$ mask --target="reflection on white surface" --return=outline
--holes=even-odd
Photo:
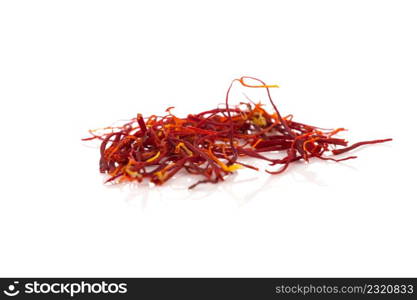
[[[262,198],[262,194],[269,195],[274,194],[273,190],[277,190],[276,196],[278,200],[279,190],[282,189],[288,190],[289,185],[309,184],[318,187],[324,187],[328,186],[326,177],[327,171],[320,175],[320,169],[335,168],[346,169],[352,171],[357,171],[357,168],[345,162],[337,162],[318,160],[313,159],[309,163],[303,162],[299,162],[293,163],[285,173],[278,175],[271,175],[263,171],[266,168],[272,168],[268,166],[261,167],[259,172],[249,169],[241,169],[234,173],[226,177],[224,181],[216,184],[207,183],[199,185],[191,190],[187,188],[198,180],[198,176],[191,176],[184,171],[177,174],[162,186],[156,186],[152,183],[145,181],[140,183],[136,182],[113,184],[105,184],[106,189],[119,191],[123,199],[128,203],[137,203],[143,210],[147,207],[150,201],[168,201],[205,200],[219,196],[226,201],[233,200],[238,207],[242,206],[257,198]],[[103,175],[103,181],[107,178]]]

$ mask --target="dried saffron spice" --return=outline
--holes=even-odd
[[[217,108],[196,114],[191,114],[184,118],[180,118],[171,113],[172,107],[167,108],[165,116],[160,117],[153,115],[146,119],[140,114],[122,126],[103,128],[109,132],[99,134],[94,130],[89,130],[92,136],[83,140],[101,139],[99,168],[101,173],[106,173],[110,176],[106,182],[142,181],[146,178],[158,185],[162,185],[182,169],[201,178],[188,188],[192,189],[200,183],[216,183],[223,180],[228,175],[243,167],[259,170],[259,169],[240,160],[245,157],[251,157],[268,162],[271,166],[280,165],[279,170],[265,170],[271,174],[279,174],[284,172],[290,164],[300,160],[309,161],[312,157],[324,160],[342,161],[356,158],[356,155],[339,158],[334,157],[364,145],[381,143],[391,141],[391,139],[364,141],[348,146],[348,142],[335,136],[345,128],[327,130],[293,121],[292,115],[282,117],[271,97],[269,89],[279,86],[266,84],[257,78],[245,76],[241,78],[233,80],[227,91],[225,104],[225,108]],[[274,110],[272,113],[267,112],[262,105],[249,102],[230,107],[229,102],[229,94],[235,82],[249,88],[265,88],[269,100]],[[265,155],[269,152],[281,152],[285,154],[283,158],[274,159]],[[256,81],[259,85],[249,85],[247,80]]]

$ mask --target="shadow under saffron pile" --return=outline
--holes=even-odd
[[[158,185],[164,184],[181,169],[197,177],[196,181],[190,189],[202,183],[216,183],[223,180],[228,175],[243,167],[259,170],[241,161],[241,158],[250,157],[266,161],[270,164],[272,170],[265,170],[271,174],[279,174],[285,171],[291,163],[301,160],[309,161],[312,157],[324,160],[340,161],[357,158],[355,156],[348,156],[340,158],[338,156],[363,145],[387,142],[393,139],[365,141],[350,145],[343,139],[334,136],[345,129],[324,130],[317,127],[293,121],[292,116],[282,117],[272,99],[269,90],[277,85],[268,85],[256,78],[246,76],[233,80],[227,92],[225,108],[217,108],[196,114],[191,114],[184,118],[177,117],[171,113],[171,108],[166,109],[167,115],[161,117],[153,115],[146,119],[140,114],[125,125],[116,127],[106,127],[107,133],[98,134],[96,130],[89,130],[93,136],[82,140],[101,139],[99,171],[111,176],[106,182],[142,181],[146,178]],[[243,103],[234,107],[229,107],[229,93],[235,81],[249,88],[265,88],[274,112],[268,113],[261,104]],[[268,157],[268,152],[281,152],[285,154],[283,158],[275,159]],[[254,85],[246,84],[248,80],[255,81],[260,84]]]

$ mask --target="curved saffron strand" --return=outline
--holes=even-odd
[[[280,170],[276,171],[272,171],[266,170],[266,172],[273,175],[277,175],[282,173],[287,169],[290,164],[291,163],[296,160],[301,159],[301,156],[297,157],[296,154],[294,147],[287,151],[288,154],[286,158],[284,158],[284,160],[285,162],[283,167]]]
[[[367,141],[358,142],[350,146],[340,149],[332,150],[332,152],[334,155],[338,155],[352,150],[361,146],[373,144],[376,144],[388,142],[394,140],[391,138],[387,139],[383,139]]]
[[[233,164],[237,159],[238,155],[235,147],[233,142],[234,134],[234,127],[231,115],[231,113],[229,105],[229,95],[234,82],[239,81],[238,79],[233,79],[227,91],[226,96],[225,102],[226,106],[227,115],[229,120],[230,128],[229,138],[230,140],[230,146],[232,150],[233,154],[233,156],[231,160]]]

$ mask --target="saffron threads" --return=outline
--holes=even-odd
[[[226,176],[241,168],[249,168],[257,171],[259,169],[240,160],[247,156],[268,162],[271,167],[265,171],[271,174],[280,174],[287,170],[290,164],[301,160],[308,161],[313,158],[338,162],[356,158],[356,156],[336,157],[360,146],[387,142],[393,139],[364,141],[348,146],[348,142],[335,136],[345,128],[329,130],[293,121],[292,115],[282,117],[271,97],[269,89],[279,87],[275,85],[268,85],[256,78],[245,76],[241,78],[233,80],[227,91],[225,103],[225,108],[217,108],[180,118],[171,113],[172,107],[167,108],[165,116],[152,116],[145,118],[140,114],[122,126],[102,128],[108,132],[99,134],[96,130],[90,130],[91,137],[83,139],[84,141],[97,139],[101,141],[99,169],[101,173],[107,173],[109,177],[106,182],[142,181],[147,178],[157,185],[162,185],[182,169],[201,178],[188,188],[192,189],[202,183],[217,183],[224,180]],[[271,114],[265,110],[262,104],[244,103],[231,107],[229,103],[229,94],[235,82],[249,88],[264,88],[274,110]],[[268,157],[269,152],[284,152],[284,157],[279,159]],[[258,82],[258,85],[248,84],[248,80]]]

